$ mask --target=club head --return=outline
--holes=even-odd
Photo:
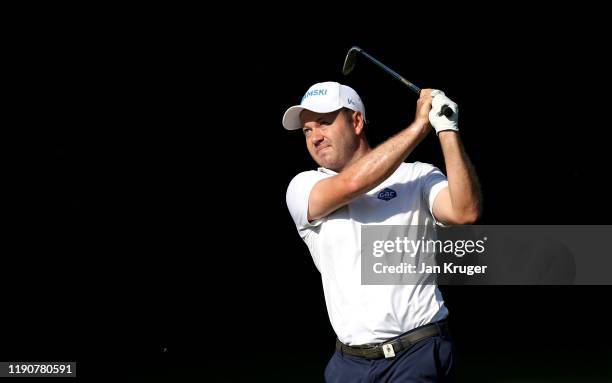
[[[348,75],[354,68],[356,61],[357,56],[360,51],[361,53],[361,48],[355,46],[351,48],[350,49],[345,58],[344,64],[342,70],[343,75]]]

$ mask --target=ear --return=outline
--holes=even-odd
[[[353,126],[355,130],[355,133],[358,135],[362,134],[365,124],[365,122],[362,114],[363,113],[354,111],[352,112],[353,122]]]

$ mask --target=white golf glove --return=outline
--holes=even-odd
[[[451,130],[458,131],[458,105],[452,101],[440,90],[434,90],[431,92],[432,100],[432,108],[429,114],[429,120],[438,135],[440,131]],[[441,108],[445,105],[451,108],[454,112],[450,119],[441,113]]]

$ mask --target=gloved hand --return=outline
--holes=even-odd
[[[458,105],[452,101],[440,90],[434,90],[431,92],[432,100],[432,108],[429,114],[429,121],[435,130],[437,135],[442,131],[449,130],[458,131]],[[446,105],[452,109],[454,113],[449,120],[445,115],[441,114],[441,110],[444,105]]]

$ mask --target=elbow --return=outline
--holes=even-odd
[[[460,213],[456,215],[455,219],[455,223],[461,225],[467,225],[474,224],[480,218],[481,214],[481,209],[477,207],[467,209]]]
[[[479,195],[473,199],[470,203],[463,207],[457,216],[458,218],[459,224],[464,225],[468,225],[473,224],[481,218],[482,214],[482,200]]]
[[[479,216],[480,215],[474,214],[467,214],[463,216],[462,216],[459,224],[464,225],[468,225],[473,224],[478,220]]]

